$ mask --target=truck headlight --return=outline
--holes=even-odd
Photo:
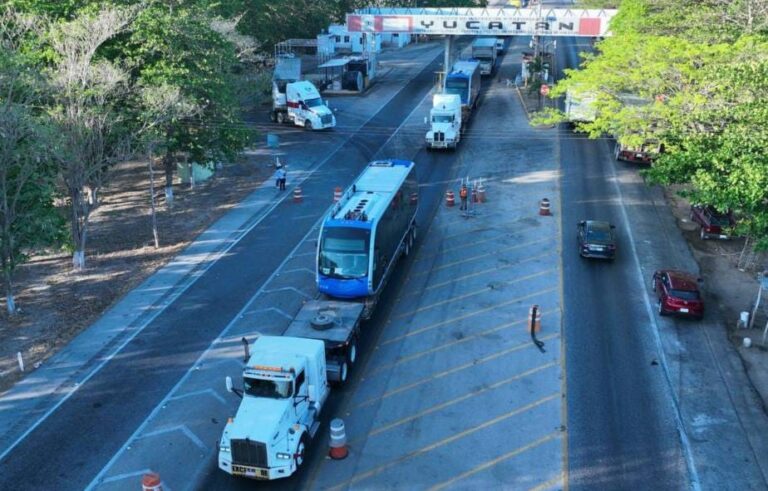
[[[221,452],[230,453],[230,447],[229,445],[221,444],[220,446],[219,444],[219,449]]]
[[[292,457],[292,455],[288,453],[278,452],[276,455],[278,459],[285,460],[290,460]]]

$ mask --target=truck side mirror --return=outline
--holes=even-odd
[[[233,382],[231,377],[230,376],[226,376],[225,381],[227,391],[233,393],[242,399],[243,395],[241,391],[233,386]]]
[[[424,123],[425,125],[428,124],[428,117],[425,116],[424,119]]]

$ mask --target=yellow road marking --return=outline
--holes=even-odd
[[[439,265],[431,268],[427,271],[416,272],[409,276],[413,277],[417,277],[454,266],[472,261],[504,252],[528,246],[550,240],[547,238],[524,243],[520,243],[515,245],[486,253],[469,256],[463,259]]]
[[[392,320],[395,320],[412,316],[416,314],[445,304],[454,302],[478,295],[487,293],[493,290],[491,287],[486,285],[479,289],[454,297],[446,299],[420,307],[420,308],[391,317]],[[502,282],[499,282],[504,285],[509,285],[547,274],[555,270],[549,269],[511,280]],[[458,278],[453,281],[459,281]]]
[[[456,398],[439,404],[419,412],[400,419],[373,430],[368,433],[368,437],[374,436],[404,424],[440,410],[471,398],[536,373],[556,366],[555,362],[551,362],[546,364],[538,366],[489,385],[489,386],[474,390]]]
[[[515,268],[521,264],[543,258],[547,256],[551,256],[554,252],[549,252],[536,256],[529,257],[520,261],[502,266],[495,267],[454,278],[450,280],[434,284],[424,288],[423,291],[429,291],[449,284],[453,284],[460,281],[477,276],[511,268]],[[402,296],[398,298],[403,298]]]
[[[405,461],[427,453],[435,449],[446,445],[474,433],[542,405],[559,397],[559,392],[545,397],[492,419],[481,424],[416,450],[410,452],[396,459],[376,467],[368,471],[358,474],[347,480],[330,488],[332,490],[337,490],[341,489],[379,474],[384,471]]]
[[[456,250],[466,249],[468,247],[473,247],[476,245],[500,239],[506,237],[510,237],[508,233],[500,234],[481,240],[473,240],[468,244],[465,243],[454,246],[441,249],[435,252],[427,253],[422,253],[420,250],[419,258],[415,259],[414,263],[420,262],[427,259],[439,256],[442,254]],[[460,223],[466,223],[466,220],[462,218]],[[471,235],[471,234],[475,233],[473,230],[466,233]]]
[[[513,352],[528,348],[530,347],[530,342],[525,342],[507,349],[482,358],[476,359],[462,365],[436,373],[412,383],[391,390],[385,393],[380,396],[368,399],[354,406],[351,410],[361,408],[379,401],[393,396],[429,382],[449,375],[457,372],[492,360]],[[538,339],[546,341],[556,338],[560,334],[552,334]]]
[[[428,491],[438,491],[465,478],[478,473],[484,470],[494,466],[501,462],[512,458],[552,440],[560,436],[559,433],[553,432],[535,441],[515,449],[494,459],[484,463],[451,479],[430,487]]]
[[[481,313],[493,310],[533,297],[554,291],[557,289],[553,287],[529,294],[524,296],[511,299],[507,301],[480,309],[443,321],[438,322],[409,332],[382,342],[378,346],[385,346],[399,341],[406,338],[449,324],[474,316]]]
[[[565,481],[565,471],[563,471],[563,475],[551,479],[534,487],[529,489],[529,491],[541,491],[552,488],[558,486],[562,486],[567,487],[567,483]]]
[[[387,364],[379,366],[367,372],[364,376],[367,377],[377,373],[394,367],[417,358],[460,344],[470,341],[482,336],[498,331],[509,328],[515,325],[522,324],[528,321],[527,317],[523,319],[511,322],[499,324],[495,327],[464,337],[460,339],[456,339],[447,343],[397,359],[397,361]]]

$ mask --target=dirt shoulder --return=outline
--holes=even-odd
[[[17,352],[22,353],[27,374],[95,321],[124,295],[169,261],[211,224],[259,186],[273,171],[270,161],[263,156],[247,155],[235,163],[226,164],[207,181],[198,184],[192,189],[175,178],[173,207],[167,210],[162,192],[159,192],[158,224],[161,248],[154,249],[150,217],[149,173],[146,162],[125,162],[115,169],[110,183],[101,194],[102,203],[92,216],[84,271],[74,272],[71,267],[71,256],[67,254],[34,255],[29,263],[19,267],[15,280],[16,300],[21,313],[9,318],[4,308],[0,314],[0,393],[10,388],[22,376],[17,361]]]

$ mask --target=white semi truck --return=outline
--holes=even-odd
[[[496,44],[496,38],[478,38],[471,44],[471,54],[472,58],[480,61],[480,73],[484,76],[489,76],[494,73],[497,55]]]
[[[313,300],[304,304],[282,336],[260,336],[252,343],[243,372],[243,389],[235,388],[230,377],[226,379],[227,389],[243,398],[234,418],[228,420],[219,444],[218,466],[228,474],[255,479],[270,480],[289,477],[301,466],[308,443],[318,430],[321,411],[328,397],[331,384],[343,385],[357,357],[357,347],[362,321],[368,318],[398,259],[411,251],[415,238],[415,219],[418,208],[418,185],[415,162],[392,159],[371,162],[330,211],[323,222],[318,241],[316,279],[318,290],[331,298]]]
[[[330,390],[326,375],[326,363],[324,343],[319,340],[288,337],[260,336],[253,342],[251,349],[251,354],[243,371],[243,390],[234,388],[231,378],[226,379],[227,389],[243,397],[235,418],[230,418],[226,424],[219,445],[218,466],[229,474],[264,480],[271,480],[290,476],[301,466],[309,441],[319,429],[319,415],[328,397]]]
[[[301,81],[301,59],[281,56],[277,61],[273,76],[272,89],[272,109],[269,119],[280,124],[291,122],[297,126],[317,130],[335,127],[336,122],[334,114],[327,106],[316,87],[310,81]]]
[[[435,94],[433,97],[433,105],[429,117],[429,122],[430,128],[425,135],[426,143],[428,149],[456,149],[461,138],[462,128],[462,108],[461,99],[458,94]]]

